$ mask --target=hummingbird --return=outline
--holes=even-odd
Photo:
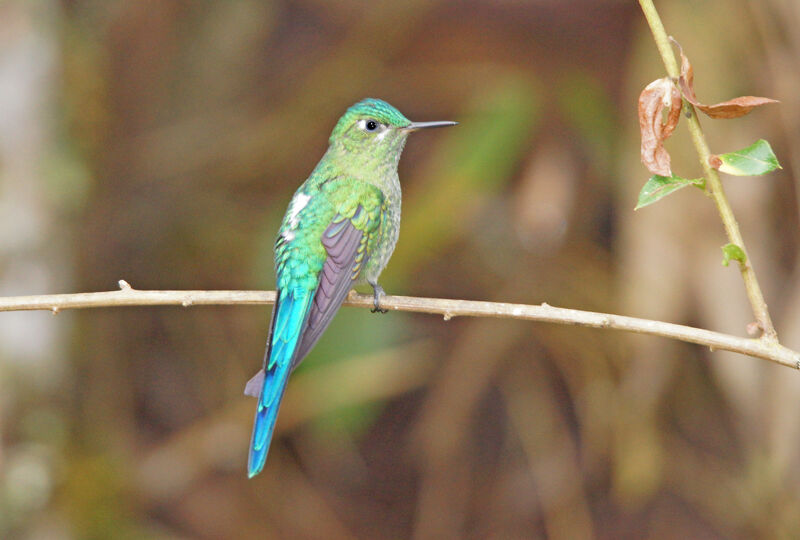
[[[250,479],[261,472],[265,464],[279,408],[290,374],[310,351],[329,324],[350,290],[356,285],[368,283],[373,289],[373,312],[386,312],[380,306],[380,299],[385,293],[377,281],[394,250],[399,234],[401,202],[401,188],[398,175],[398,163],[409,133],[421,129],[451,126],[458,124],[450,121],[412,122],[393,106],[379,99],[367,98],[350,107],[337,122],[330,137],[327,150],[308,178],[297,190],[290,202],[275,243],[276,296],[262,369],[246,385],[245,394],[258,398],[249,454],[248,473]]]

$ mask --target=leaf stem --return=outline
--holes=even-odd
[[[756,319],[763,332],[761,339],[777,343],[778,338],[753,267],[732,209],[726,196],[718,173],[710,164],[709,159],[711,154],[694,107],[684,99],[685,110],[689,113],[688,128],[706,178],[706,187],[715,202],[727,235],[730,242],[740,247],[746,256],[739,264],[749,301]],[[680,70],[667,34],[652,0],[638,0],[650,28],[668,75],[676,80],[680,75]]]

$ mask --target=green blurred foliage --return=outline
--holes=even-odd
[[[0,5],[0,66],[32,30],[50,35],[56,52],[39,153],[33,151],[49,245],[63,256],[53,266],[67,291],[109,290],[122,278],[142,289],[244,289],[273,287],[272,245],[289,198],[323,154],[333,122],[353,102],[368,96],[384,98],[415,120],[457,119],[459,127],[411,136],[400,164],[404,216],[398,248],[382,279],[388,293],[537,303],[646,316],[741,334],[750,317],[738,274],[718,265],[722,233],[714,208],[697,190],[684,190],[634,216],[632,210],[648,174],[639,162],[635,96],[664,71],[636,3],[607,1],[261,2],[10,1]],[[245,383],[260,366],[269,315],[267,307],[106,308],[41,317],[37,323],[63,329],[42,369],[22,368],[11,350],[0,349],[0,536],[26,538],[790,538],[800,525],[799,450],[790,419],[780,415],[800,392],[783,384],[792,374],[757,360],[727,357],[691,346],[603,331],[495,320],[451,320],[344,308],[290,383],[267,467],[256,480],[246,480],[245,461],[254,401],[241,395]],[[660,1],[666,26],[693,59],[701,96],[771,95],[784,103],[721,127],[704,120],[714,152],[744,146],[757,137],[769,138],[786,168],[756,182],[727,185],[783,339],[800,347],[800,316],[793,312],[798,231],[792,169],[798,162],[799,108],[786,80],[798,59],[787,36],[798,37],[782,2]],[[668,144],[676,171],[696,177],[700,167],[680,126]],[[17,252],[4,250],[3,276]]]

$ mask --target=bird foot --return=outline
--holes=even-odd
[[[383,288],[377,283],[369,283],[373,288],[373,298],[374,296],[373,305],[374,306],[371,310],[372,313],[380,313],[384,314],[389,311],[380,307],[380,297],[385,296],[385,292]]]

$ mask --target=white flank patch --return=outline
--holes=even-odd
[[[286,230],[288,231],[284,231],[281,235],[284,239],[287,242],[291,242],[295,237],[295,233],[290,230]]]
[[[292,200],[289,213],[289,224],[291,228],[296,228],[298,224],[298,215],[303,210],[310,200],[312,196],[302,193],[300,193],[294,198]]]

